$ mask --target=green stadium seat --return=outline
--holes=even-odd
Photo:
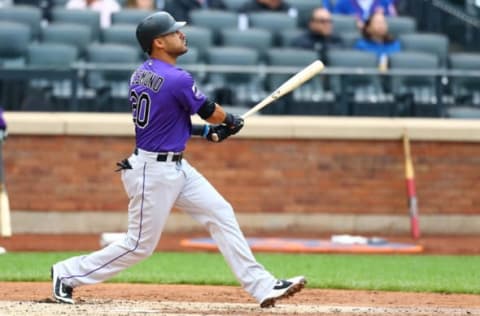
[[[238,15],[233,12],[218,10],[205,10],[194,10],[190,12],[191,25],[196,26],[202,27],[210,29],[213,33],[214,37],[214,43],[219,43],[220,37],[220,30],[228,28],[233,28],[237,27],[238,23]]]
[[[6,65],[11,64],[24,64],[28,46],[30,42],[31,35],[29,26],[19,23],[12,22],[0,21],[0,65],[2,64]]]
[[[135,9],[125,8],[120,11],[112,13],[112,25],[119,24],[132,24],[136,26],[137,25],[146,17],[153,13],[154,13],[154,11]]]
[[[251,28],[246,30],[240,30],[236,28],[232,29],[226,29],[221,31],[221,41],[222,45],[226,46],[235,47],[245,47],[255,49],[259,53],[260,59],[264,59],[267,50],[272,47],[273,43],[273,37],[270,31],[262,29],[255,29]]]
[[[0,8],[0,21],[8,21],[17,23],[21,23],[29,26],[31,35],[33,39],[37,39],[41,28],[42,12],[40,8],[35,7],[31,6],[19,6]]]
[[[332,14],[333,32],[334,35],[340,36],[344,33],[349,33],[358,32],[357,21],[355,17],[346,15]]]
[[[88,27],[84,25],[78,24],[57,23],[55,24],[51,24],[42,29],[41,41],[45,43],[56,43],[67,44],[72,45],[76,47],[78,51],[79,57],[83,57],[86,51],[86,47],[91,44],[92,38],[91,31]]]
[[[285,31],[295,29],[297,28],[297,19],[290,16],[286,13],[276,12],[253,12],[248,15],[249,27],[252,28],[265,29],[271,32],[274,36],[274,44],[279,44],[280,40],[280,34]]]
[[[296,29],[289,29],[285,30],[278,34],[279,42],[278,41],[279,46],[284,47],[291,47],[292,45],[293,40],[298,37],[305,32],[305,30],[298,28],[294,28]]]
[[[324,98],[324,90],[322,78],[319,76],[315,76],[291,93],[285,96],[281,99],[277,101],[275,107],[266,108],[262,113],[269,114],[313,115],[324,115],[329,113],[329,106],[326,102],[321,102]],[[319,58],[315,51],[296,48],[272,48],[268,52],[268,66],[285,67],[293,67],[298,70],[302,69]],[[287,74],[268,74],[267,79],[267,91],[273,91],[290,78],[295,73]]]
[[[412,34],[404,34],[399,37],[401,42],[403,50],[407,51],[422,52],[436,55],[439,60],[440,66],[446,67],[447,63],[449,46],[449,40],[445,35],[441,34],[414,33]]]
[[[391,91],[397,96],[410,96],[412,104],[412,108],[408,110],[410,115],[417,116],[437,117],[441,114],[441,110],[438,106],[437,101],[436,78],[430,75],[424,76],[402,76],[393,76]],[[394,70],[398,69],[415,70],[437,70],[439,66],[439,60],[437,56],[432,54],[417,52],[400,52],[390,56],[390,69]]]
[[[52,10],[52,23],[57,23],[80,24],[89,27],[91,31],[91,38],[96,41],[99,37],[100,31],[100,16],[99,12],[90,10],[78,10],[62,8],[57,7]]]
[[[457,105],[461,104],[464,105],[471,105],[480,106],[480,78],[476,77],[458,76],[452,76],[450,79],[452,91],[454,97]],[[463,71],[480,71],[480,53],[454,53],[449,56],[449,62],[451,70]]]
[[[203,60],[205,58],[207,49],[213,45],[213,32],[208,28],[204,27],[187,25],[180,30],[185,34],[187,39],[187,43],[189,47],[193,47],[197,49],[199,54],[199,58]]]
[[[339,114],[347,114],[363,116],[389,116],[393,114],[393,110],[392,105],[385,102],[376,102],[384,95],[382,84],[379,76],[375,75],[345,75],[341,76],[335,75],[330,76],[330,86],[333,91],[338,97],[339,101],[335,110]],[[377,59],[375,54],[368,52],[344,49],[335,49],[328,52],[329,68],[343,68],[344,70],[353,71],[356,69],[377,70]]]
[[[255,72],[246,74],[230,72],[231,73],[211,73],[209,76],[209,84],[213,87],[209,89],[225,92],[229,97],[219,103],[225,104],[244,105],[248,103],[254,102],[262,96],[256,96],[260,93],[259,89],[258,76]],[[212,47],[207,50],[207,63],[211,65],[220,65],[249,66],[256,66],[259,60],[259,56],[256,50],[250,48],[228,47]]]
[[[388,25],[389,33],[393,35],[395,37],[397,37],[404,34],[409,34],[417,32],[417,25],[416,20],[410,17],[404,16],[388,16],[390,17],[386,17],[387,25]]]
[[[228,10],[231,11],[237,12],[244,4],[250,1],[251,0],[223,0],[224,3]]]

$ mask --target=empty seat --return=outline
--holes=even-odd
[[[353,115],[382,116],[393,115],[391,105],[384,102],[379,102],[383,95],[383,89],[379,76],[374,74],[365,74],[363,75],[344,75],[342,76],[332,75],[330,79],[331,88],[338,96],[340,100],[337,110],[340,114],[344,114],[349,113]],[[339,50],[335,49],[328,52],[329,68],[342,68],[347,71],[355,71],[356,69],[377,70],[377,60],[375,55],[368,52],[353,50]]]
[[[213,45],[213,34],[211,30],[205,27],[195,26],[185,26],[180,30],[186,35],[188,46],[191,47],[198,48],[199,58],[203,59],[205,57],[206,51],[209,48]]]
[[[253,28],[257,28],[264,29],[268,30],[274,34],[274,40],[275,44],[279,43],[280,39],[280,34],[286,30],[297,29],[297,20],[286,13],[276,12],[254,12],[249,14],[248,18],[249,22],[249,27]]]
[[[99,91],[108,88],[110,98],[103,98],[103,101],[95,100],[97,104],[96,106],[103,110],[111,111],[124,110],[128,109],[126,102],[129,91],[129,80],[132,73],[139,64],[139,57],[138,50],[128,45],[114,44],[91,44],[87,50],[87,62],[98,64],[99,68],[102,66],[115,66],[120,65],[126,67],[126,69],[102,69],[89,71],[88,76],[88,86]]]
[[[412,34],[404,34],[399,37],[403,49],[408,51],[412,51],[428,53],[436,55],[438,58],[441,66],[446,66],[447,62],[448,53],[449,45],[449,40],[445,35],[439,34],[414,33]]]
[[[479,106],[480,104],[480,77],[470,77],[458,74],[451,77],[452,92],[456,100],[456,104],[463,104]],[[453,70],[480,71],[480,53],[456,53],[450,55],[449,59],[450,61],[450,68]]]
[[[395,37],[405,34],[415,33],[417,29],[417,24],[415,20],[413,18],[405,16],[387,16],[386,19],[388,25],[389,33],[393,35]]]
[[[262,98],[259,90],[258,77],[256,73],[236,73],[234,71],[227,73],[211,73],[209,77],[209,82],[212,86],[211,90],[222,91],[222,95],[230,95],[220,102],[226,104],[244,105],[248,103],[254,102]],[[207,62],[212,65],[225,65],[248,66],[253,66],[257,65],[259,58],[258,54],[254,49],[234,47],[213,47],[207,50]]]
[[[76,47],[71,45],[66,44],[52,43],[36,43],[32,44],[28,47],[27,62],[29,65],[42,66],[61,66],[68,67],[72,65],[76,60],[78,55]]]
[[[328,114],[328,108],[325,104],[320,102],[324,100],[324,95],[323,82],[320,76],[316,76],[311,79],[295,90],[290,94],[277,101],[275,106],[264,110],[263,113],[274,114],[315,115],[324,114]],[[293,67],[298,70],[302,69],[317,59],[318,57],[317,53],[311,50],[307,50],[295,48],[273,48],[268,51],[268,63],[270,66],[285,67]],[[293,72],[284,74],[269,74],[267,78],[268,91],[273,91],[295,74]]]
[[[279,46],[284,47],[288,47],[292,46],[292,43],[294,39],[298,37],[305,32],[305,30],[297,28],[293,29],[284,30],[278,34],[279,43],[278,41]]]
[[[190,65],[199,63],[200,59],[200,57],[198,49],[194,47],[190,47],[187,53],[182,55],[178,57],[177,62],[178,66],[186,65]]]
[[[344,46],[344,47],[352,49],[355,47],[357,41],[362,38],[362,35],[357,31],[353,32],[345,32],[341,34],[339,34],[339,36],[341,39]]]
[[[122,44],[131,46],[136,48],[140,50],[141,49],[138,43],[136,36],[136,25],[124,24],[117,25],[113,25],[108,28],[102,29],[102,41],[106,43],[117,44]]]
[[[29,92],[24,101],[22,107],[23,110],[33,111],[60,110],[66,111],[70,104],[72,93],[71,81],[68,79],[35,79],[30,81],[29,86]],[[77,48],[73,45],[54,43],[34,43],[28,47],[27,63],[32,66],[43,67],[51,67],[63,69],[69,69],[77,59]]]
[[[395,95],[399,96],[409,96],[412,108],[408,110],[412,116],[439,116],[441,110],[437,105],[436,77],[428,74],[423,76],[406,75],[396,76],[392,77],[392,90]],[[390,56],[390,66],[391,70],[401,69],[414,71],[429,70],[437,70],[439,65],[438,57],[432,54],[417,52],[400,52]]]
[[[237,11],[246,3],[250,1],[248,0],[223,0],[224,3],[228,10],[233,11]]]
[[[0,63],[10,62],[23,64],[25,60],[27,49],[30,42],[30,28],[26,25],[20,23],[10,22],[0,22]]]
[[[246,30],[232,29],[221,30],[221,39],[222,45],[227,46],[236,47],[246,47],[256,49],[259,54],[261,58],[263,58],[267,49],[271,48],[273,42],[273,38],[271,32],[263,29],[255,29],[251,28]]]
[[[227,28],[233,28],[237,27],[238,23],[238,15],[233,12],[218,10],[194,10],[190,12],[191,24],[195,26],[199,26],[207,28],[214,32],[214,39],[215,43],[218,43],[220,36],[220,30]]]
[[[146,17],[153,13],[153,11],[136,9],[125,8],[120,11],[112,13],[112,25],[117,24],[132,24],[136,26],[137,25]]]
[[[480,108],[476,107],[456,106],[457,107],[452,107],[448,109],[447,110],[447,116],[451,118],[462,119],[480,119]]]
[[[349,33],[358,32],[357,21],[355,17],[353,16],[342,15],[336,14],[332,14],[333,32],[333,34],[339,36],[343,33]]]
[[[52,11],[52,23],[58,23],[79,24],[90,27],[91,33],[91,39],[98,39],[100,31],[100,16],[99,12],[90,10],[79,10],[60,8],[54,8]]]
[[[76,47],[78,51],[79,56],[84,56],[86,48],[90,43],[92,39],[90,27],[78,24],[56,23],[58,24],[51,24],[42,29],[41,40],[46,43],[60,43],[72,45]]]
[[[0,21],[9,21],[28,25],[30,29],[30,33],[33,38],[37,38],[39,34],[41,27],[42,12],[39,8],[31,6],[11,6],[13,7],[0,8]]]

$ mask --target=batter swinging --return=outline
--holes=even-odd
[[[132,155],[118,164],[125,190],[129,198],[128,232],[126,238],[88,255],[74,257],[57,263],[51,269],[54,298],[59,302],[73,304],[73,288],[104,281],[130,266],[148,257],[154,252],[171,209],[176,205],[206,227],[243,288],[259,302],[261,307],[273,307],[276,300],[292,295],[303,288],[306,280],[301,276],[286,280],[277,280],[255,259],[240,229],[231,206],[196,169],[191,166],[181,155],[187,141],[194,134],[213,142],[220,142],[241,130],[245,121],[240,117],[226,112],[217,104],[211,101],[197,89],[190,74],[175,66],[177,57],[187,52],[186,37],[179,29],[187,23],[175,21],[168,12],[157,12],[144,19],[137,27],[136,36],[142,48],[151,57],[132,74],[130,82],[130,98],[136,134],[136,149]],[[191,116],[196,113],[210,124],[192,126]]]

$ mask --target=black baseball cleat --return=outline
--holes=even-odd
[[[60,303],[73,304],[74,304],[74,300],[72,299],[73,289],[72,287],[65,285],[57,275],[56,276],[55,270],[52,265],[51,270],[51,274],[53,289],[53,296],[56,301]]]
[[[276,301],[285,298],[292,296],[296,293],[300,292],[304,287],[307,282],[304,276],[298,276],[285,280],[278,280],[274,287],[270,292],[260,303],[260,308],[265,308],[274,307]]]

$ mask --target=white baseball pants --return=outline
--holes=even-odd
[[[111,277],[130,266],[148,257],[154,252],[169,214],[173,206],[177,206],[195,219],[207,228],[243,288],[259,302],[268,294],[275,284],[276,280],[254,257],[240,229],[231,206],[198,171],[183,158],[182,163],[156,161],[157,154],[139,150],[138,154],[132,155],[129,159],[132,169],[122,170],[122,180],[129,199],[128,231],[125,239],[115,242],[100,250],[87,255],[74,257],[57,263],[54,267],[57,274],[65,284],[74,287],[101,282]]]

